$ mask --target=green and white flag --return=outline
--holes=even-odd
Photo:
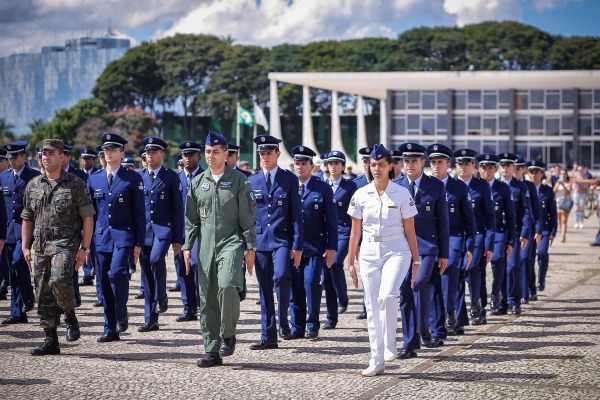
[[[246,125],[250,127],[253,127],[255,123],[255,118],[253,113],[246,109],[240,106],[239,105],[238,112],[238,123],[241,124]]]

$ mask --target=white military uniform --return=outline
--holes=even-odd
[[[362,219],[362,241],[359,258],[360,262],[360,273],[364,288],[371,356],[370,365],[384,365],[385,358],[393,358],[397,352],[396,343],[396,335],[399,291],[409,269],[411,261],[410,247],[404,233],[403,220],[415,216],[418,212],[414,202],[408,190],[390,180],[384,194],[380,196],[372,182],[356,191],[351,200],[348,213],[352,218]]]

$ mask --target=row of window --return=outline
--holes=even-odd
[[[454,115],[451,121],[451,134],[455,136],[505,136],[514,130],[517,136],[550,136],[573,135],[575,131],[581,136],[600,136],[600,114],[582,114],[575,120],[572,114],[556,115],[517,115],[515,122],[515,127],[511,129],[510,117],[507,113],[506,114]],[[408,114],[404,115],[396,115],[392,118],[391,135],[421,135],[425,136],[438,135],[447,135],[449,130],[447,114]]]
[[[397,110],[443,110],[449,107],[449,96],[452,96],[454,110],[493,110],[510,109],[510,90],[478,90],[458,91],[442,90],[432,91],[406,90],[406,91],[394,91],[392,109]],[[514,106],[516,110],[566,110],[575,108],[575,100],[578,100],[578,108],[582,110],[600,109],[600,90],[580,90],[576,96],[576,90],[517,90],[514,95]]]

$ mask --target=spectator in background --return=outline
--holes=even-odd
[[[560,173],[561,168],[559,165],[555,165],[551,168],[550,173],[550,181],[552,188],[555,185],[558,179],[558,177]]]
[[[597,235],[596,233],[595,241],[589,245],[594,246],[600,246],[600,196],[598,196],[597,200],[596,209],[596,213],[598,217],[598,221],[599,229]]]
[[[347,165],[346,168],[346,173],[342,176],[346,179],[353,180],[358,177],[357,176],[357,175],[353,173],[353,169],[352,165]]]
[[[584,213],[589,191],[590,191],[590,185],[595,183],[587,167],[579,165],[575,173],[573,186],[575,193],[576,221],[574,228],[583,229]]]
[[[571,193],[571,184],[567,170],[563,168],[561,168],[556,182],[553,187],[554,192],[556,196],[557,207],[558,215],[558,222],[560,227],[561,237],[561,242],[565,243],[566,239],[567,227],[567,223],[570,211],[561,210],[560,206],[565,198],[570,197]]]

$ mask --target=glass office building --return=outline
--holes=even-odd
[[[65,46],[53,46],[43,47],[41,53],[14,54],[0,59],[0,117],[15,126],[14,131],[18,136],[27,132],[27,125],[37,118],[49,121],[57,110],[75,105],[79,101],[93,96],[91,92],[97,78],[102,72],[107,64],[123,56],[130,47],[130,40],[107,37],[99,38],[86,37],[67,41]]]

